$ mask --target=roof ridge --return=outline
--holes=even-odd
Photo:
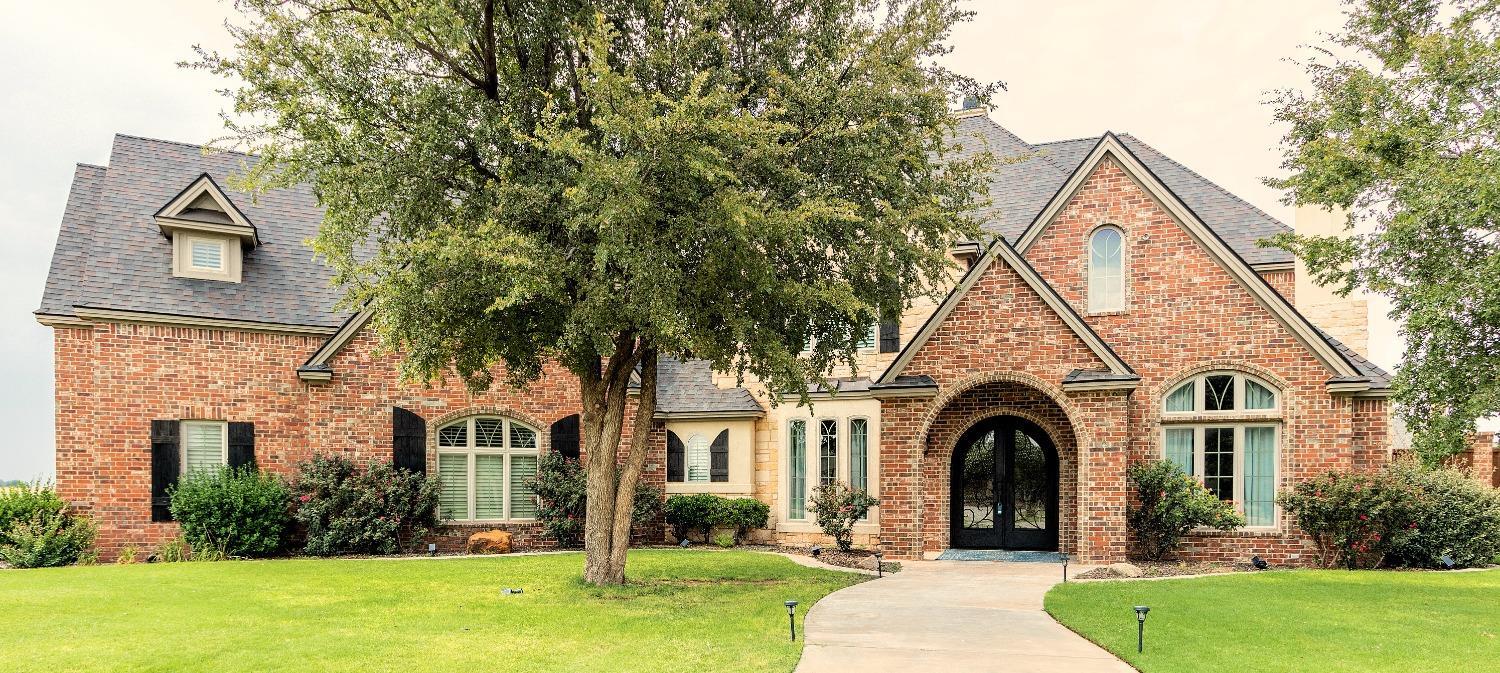
[[[1051,145],[1076,142],[1087,140],[1096,140],[1102,136],[1098,135],[1093,136],[1087,136],[1068,139],[1056,140],[1037,143],[1033,146],[1039,147],[1047,145]]]
[[[118,138],[121,137],[150,142],[173,145],[201,150],[212,150],[213,153],[220,154],[230,154],[259,159],[258,155],[242,151],[218,149],[206,144],[200,144],[181,141],[170,140],[117,132],[113,135]]]
[[[1224,195],[1248,207],[1258,214],[1275,223],[1290,230],[1293,228],[1252,203],[1228,190],[1212,180],[1172,158],[1142,139],[1127,132],[1123,132],[1118,135],[1134,140],[1161,158],[1200,179],[1209,186]]]

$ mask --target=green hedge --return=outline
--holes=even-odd
[[[679,539],[687,539],[690,534],[697,534],[703,542],[710,541],[710,530],[715,527],[733,528],[735,541],[740,542],[749,529],[766,527],[769,516],[769,506],[752,498],[739,498],[731,499],[712,494],[681,494],[668,497],[665,507],[666,522],[673,527],[674,535]]]

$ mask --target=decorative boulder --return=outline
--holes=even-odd
[[[1108,569],[1118,576],[1130,578],[1137,578],[1143,576],[1143,572],[1138,566],[1128,563],[1122,563],[1109,564]]]
[[[473,534],[467,539],[466,549],[469,554],[505,554],[512,552],[512,534],[508,532],[499,530],[491,530]]]

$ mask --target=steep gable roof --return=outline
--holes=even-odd
[[[1108,385],[1120,387],[1132,387],[1139,377],[1055,290],[1013,247],[1002,238],[996,237],[978,261],[965,275],[876,381],[877,384],[892,384],[902,376],[904,370],[963,298],[993,264],[998,259],[1016,273],[1106,367],[1100,376],[1087,375],[1081,370],[1068,374],[1070,382],[1084,383],[1097,387]]]
[[[1170,216],[1242,287],[1334,374],[1329,387],[1341,392],[1360,392],[1378,387],[1382,383],[1363,372],[1323,333],[1314,326],[1277,292],[1222,238],[1211,228],[1118,137],[1107,132],[1097,142],[1034,220],[1018,238],[1016,249],[1024,254],[1099,165],[1107,159],[1116,163],[1167,211]]]
[[[1100,140],[1100,136],[1033,144],[1025,142],[984,115],[969,115],[958,120],[957,136],[963,147],[960,156],[988,150],[998,159],[989,183],[990,206],[978,213],[984,229],[1013,243]],[[1247,262],[1255,266],[1293,263],[1293,255],[1279,248],[1262,248],[1256,242],[1293,229],[1128,133],[1117,137]]]
[[[256,161],[254,156],[235,153],[208,153],[200,146],[117,134],[107,168],[80,169],[62,224],[47,285],[38,313],[43,319],[73,319],[80,308],[219,321],[306,327],[315,332],[328,332],[343,322],[348,313],[334,310],[343,293],[330,284],[331,270],[317,261],[304,242],[316,235],[323,214],[308,184],[255,195],[221,187]],[[154,219],[160,208],[206,174],[255,228],[261,245],[246,252],[241,284],[177,277],[171,275],[172,245]]]

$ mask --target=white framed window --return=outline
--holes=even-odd
[[[1274,528],[1277,523],[1275,489],[1279,479],[1279,454],[1281,426],[1279,422],[1280,396],[1274,387],[1252,376],[1233,371],[1215,371],[1197,375],[1180,383],[1163,397],[1162,424],[1162,455],[1222,499],[1233,501],[1251,528]]]
[[[222,468],[228,464],[227,429],[227,421],[190,420],[180,422],[181,446],[181,465],[183,474]]]
[[[869,420],[862,417],[856,417],[849,420],[849,483],[851,487],[869,491]]]
[[[838,421],[834,419],[819,419],[818,426],[818,486],[827,486],[838,480]]]
[[[194,270],[216,272],[222,273],[225,269],[226,253],[226,246],[224,240],[215,240],[196,237],[189,237],[189,266]]]
[[[172,272],[176,277],[233,282],[241,282],[242,253],[239,239],[232,236],[182,231],[173,232],[173,249]]]
[[[1094,231],[1089,240],[1088,287],[1088,312],[1093,313],[1124,311],[1123,233],[1119,228],[1106,226]]]
[[[806,518],[807,470],[807,421],[800,419],[792,419],[788,425],[788,519],[801,520]]]
[[[878,349],[879,337],[879,322],[868,326],[868,327],[858,343],[857,346],[859,350],[867,352],[873,352]]]
[[[687,482],[710,482],[710,442],[703,434],[695,434],[690,437],[685,446],[685,477]]]
[[[472,417],[439,427],[437,441],[438,475],[442,483],[440,508],[443,518],[458,521],[510,521],[535,519],[537,510],[535,493],[529,482],[536,475],[539,456],[538,432],[533,428],[504,417]]]

